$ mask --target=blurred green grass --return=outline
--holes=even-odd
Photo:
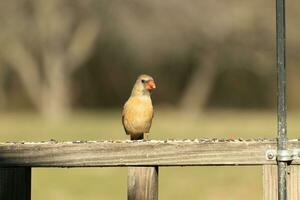
[[[163,200],[174,199],[191,199],[214,200],[221,199],[236,200],[241,199],[245,200],[262,199],[261,167],[164,167],[160,169],[159,184],[159,198]],[[196,138],[250,138],[263,137],[272,138],[276,137],[276,113],[253,111],[223,111],[209,112],[197,117],[157,108],[151,131],[150,139],[173,139]],[[127,139],[120,121],[120,112],[114,111],[103,111],[99,112],[75,112],[69,119],[56,124],[47,123],[37,115],[32,113],[0,113],[0,141],[37,141],[54,139],[59,141],[72,140],[94,140],[117,139]],[[127,168],[76,168],[72,169],[60,168],[34,168],[32,178],[32,200],[51,200],[55,199],[74,200],[87,200],[105,199],[109,200],[126,199],[126,188]],[[300,127],[298,123],[300,119],[300,113],[292,113],[288,115],[289,138],[298,138]]]

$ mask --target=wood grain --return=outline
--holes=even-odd
[[[128,140],[124,141],[94,141],[82,142],[82,141],[68,142],[10,143],[0,143],[0,166],[5,167],[11,166],[15,167],[19,166],[24,167],[111,167],[134,166],[193,166],[216,165],[262,165],[267,164],[276,165],[276,160],[267,160],[265,154],[267,149],[276,149],[276,140],[265,140],[261,139],[257,140],[213,140],[205,139],[203,140],[178,140],[156,141],[132,141]],[[291,140],[287,143],[289,148],[300,148],[300,142],[297,140]],[[292,164],[300,164],[299,160],[295,160]]]
[[[278,177],[277,166],[275,165],[264,165],[263,168],[263,200],[278,200]]]
[[[3,200],[30,200],[31,196],[31,169],[29,168],[0,168],[0,199]]]
[[[263,200],[277,200],[278,198],[278,181],[277,183],[278,175],[277,166],[275,165],[264,165],[263,168]],[[300,166],[298,165],[289,165],[288,168],[287,184],[288,200],[300,200]]]
[[[158,168],[157,166],[155,167],[129,167],[128,170],[128,200],[157,200],[158,198]]]
[[[127,198],[129,200],[157,200],[158,198],[158,166],[151,166],[149,167],[129,167],[128,170],[128,185],[127,191],[128,189]],[[132,136],[131,134],[131,140],[142,139],[144,138],[144,134],[141,134],[140,137]],[[137,148],[136,151],[140,151]]]
[[[287,188],[288,190],[288,200],[300,200],[300,166],[296,165],[291,165],[290,167],[289,165],[288,172]]]

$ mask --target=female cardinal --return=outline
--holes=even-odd
[[[153,108],[151,98],[151,91],[156,88],[155,82],[151,76],[147,75],[140,75],[137,79],[133,87],[130,98],[128,99],[123,108],[122,115],[122,121],[126,134],[131,136],[131,139],[135,140],[139,139],[143,139],[143,134],[149,132],[151,126],[153,115]]]

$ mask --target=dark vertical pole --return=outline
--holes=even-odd
[[[278,117],[278,152],[286,149],[287,134],[286,115],[286,74],[285,65],[286,61],[285,56],[285,0],[276,0],[276,20],[277,54],[277,68],[278,78],[277,82],[278,86],[277,99],[278,109],[277,107]],[[278,196],[279,200],[287,200],[287,184],[286,180],[287,176],[287,162],[278,160]]]
[[[31,196],[31,168],[25,168],[22,167],[18,168],[0,168],[0,199],[3,200],[30,200]]]
[[[128,170],[128,200],[157,200],[158,198],[158,166],[152,166],[150,167],[129,167]],[[143,135],[141,135],[137,136],[131,137],[131,140],[136,140],[143,139]]]

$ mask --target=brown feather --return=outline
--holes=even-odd
[[[124,127],[125,131],[127,135],[131,135],[131,137],[134,137],[140,135],[144,133],[149,133],[151,127],[153,116],[153,108],[151,99],[150,95],[150,91],[146,90],[144,86],[141,81],[142,77],[144,79],[154,80],[149,76],[145,75],[141,75],[137,80],[133,88],[132,93],[130,97],[125,104],[123,108],[122,115],[122,123]]]
[[[130,97],[124,106],[122,119],[125,130],[127,134],[131,134],[148,133],[150,129],[152,121],[153,115],[153,108],[151,100],[149,97]]]

